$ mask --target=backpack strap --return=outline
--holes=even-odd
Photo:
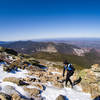
[[[64,69],[67,70],[67,66],[64,66]]]
[[[68,64],[67,66],[67,70],[71,71],[72,69],[70,66],[73,64]]]

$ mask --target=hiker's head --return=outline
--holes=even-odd
[[[66,59],[64,62],[65,65],[69,64],[69,63]]]

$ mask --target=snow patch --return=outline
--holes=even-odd
[[[51,83],[49,81],[46,85],[46,87],[45,91],[43,91],[41,95],[44,99],[42,100],[56,100],[56,98],[60,95],[62,95],[67,96],[65,97],[69,99],[67,100],[92,100],[90,94],[85,93],[81,91],[81,88],[77,87],[73,89],[69,88],[58,89],[58,88],[53,87]],[[0,92],[2,92],[7,93],[5,89],[3,88],[8,85],[9,85],[14,87],[17,92],[21,95],[29,98],[29,94],[28,93],[24,91],[23,87],[19,86],[16,84],[9,82],[2,82],[2,80],[6,77],[10,77],[23,78],[27,77],[36,78],[36,77],[28,75],[27,76],[28,71],[26,70],[18,69],[18,71],[14,73],[14,72],[9,73],[4,71],[3,72],[3,67],[4,66],[0,65],[0,82],[1,80],[0,85]],[[34,88],[34,86],[30,86],[32,85],[28,86],[28,88]],[[58,75],[58,72],[53,72],[54,74],[57,73]]]
[[[74,90],[76,89],[67,88],[59,89],[52,86],[47,86],[45,91],[42,93],[42,98],[43,96],[44,100],[56,100],[56,98],[60,95],[62,95],[67,96],[65,97],[69,99],[67,100],[92,100],[91,97],[91,95],[86,93],[84,93],[80,91]]]
[[[4,82],[0,83],[0,92],[3,92],[9,95],[7,92],[7,89],[6,91],[5,86],[9,86],[7,85],[14,87],[14,88],[19,95],[29,97],[29,94],[27,92],[26,93],[22,87],[17,85],[17,84],[9,82]]]
[[[84,56],[84,54],[89,52],[89,50],[87,49],[78,49],[74,48],[74,54],[80,56]]]
[[[6,77],[10,77],[23,78],[28,77],[32,78],[36,78],[38,77],[28,75],[28,71],[26,70],[18,69],[18,71],[16,71],[12,70],[12,71],[8,73],[8,72],[3,71],[3,67],[4,66],[0,65],[0,81],[1,81]]]
[[[59,72],[50,72],[53,74],[62,74]]]

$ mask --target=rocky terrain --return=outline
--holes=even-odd
[[[71,89],[70,86],[69,84],[66,88],[63,82],[62,84],[61,80],[65,79],[65,76],[63,79],[62,74],[62,69],[61,67],[57,68],[57,66],[63,66],[62,62],[52,62],[44,60],[38,59],[38,60],[32,57],[27,56],[19,54],[16,55],[16,52],[12,50],[11,49],[11,53],[9,48],[9,50],[1,47],[0,50],[0,99],[3,100],[92,100],[92,98],[94,99],[100,95],[100,65],[96,64],[95,64],[89,69],[76,70],[72,78],[73,81],[77,79],[77,78],[81,76],[82,78],[82,79],[81,83],[73,87],[75,88]]]

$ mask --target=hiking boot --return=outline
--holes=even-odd
[[[66,85],[65,83],[65,87],[68,87],[67,83]]]
[[[73,84],[72,83],[71,88],[73,88]]]
[[[73,86],[76,84],[72,83],[72,87]]]

